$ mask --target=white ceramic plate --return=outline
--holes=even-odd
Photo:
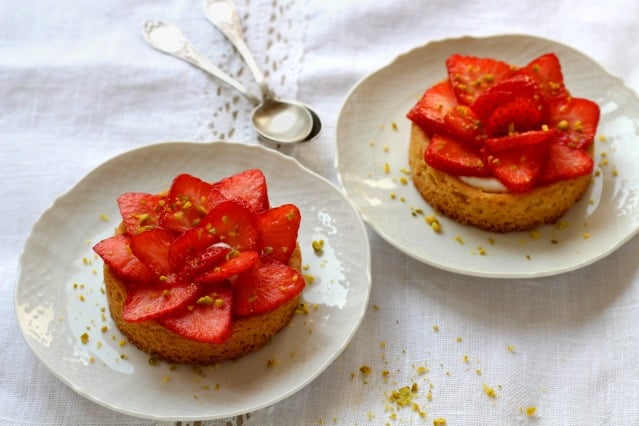
[[[370,250],[365,227],[357,211],[336,187],[290,158],[263,147],[219,142],[208,144],[175,142],[155,145],[128,152],[101,165],[55,202],[35,224],[24,250],[15,298],[18,321],[27,343],[39,359],[69,387],[89,399],[117,411],[139,417],[168,421],[203,420],[230,417],[266,407],[294,393],[312,381],[341,353],[356,331],[364,315],[370,291]],[[120,220],[115,197],[127,191],[158,192],[168,187],[173,177],[186,171],[210,182],[254,166],[259,167],[266,176],[272,205],[294,202],[301,209],[302,219],[299,237],[306,274],[312,275],[316,280],[304,290],[303,299],[312,307],[307,315],[295,315],[290,325],[277,335],[268,346],[239,360],[199,369],[181,365],[175,368],[165,363],[150,365],[148,356],[130,344],[120,345],[124,340],[111,321],[103,292],[102,261],[91,252],[92,245],[111,234]],[[312,250],[312,240],[324,239],[324,252],[319,256]],[[80,340],[85,332],[89,338],[85,345]]]
[[[381,237],[408,255],[438,268],[467,275],[506,278],[516,278],[552,275],[577,269],[608,255],[636,234],[639,226],[639,99],[619,78],[610,75],[591,59],[576,50],[552,41],[523,35],[508,35],[483,38],[466,37],[433,42],[398,57],[389,64],[361,80],[348,95],[340,113],[337,129],[337,166],[340,180],[347,194],[367,221]],[[496,234],[461,225],[440,216],[443,233],[437,235],[425,223],[420,214],[412,215],[418,208],[428,215],[434,212],[414,188],[406,173],[410,123],[405,116],[426,88],[446,77],[445,58],[454,53],[493,57],[523,66],[537,56],[547,52],[555,52],[560,59],[566,84],[573,96],[590,98],[600,105],[602,114],[598,132],[599,137],[595,145],[595,157],[598,173],[590,190],[563,218],[560,226],[542,226],[533,233]],[[385,163],[389,168],[389,173],[384,172]],[[607,164],[601,161],[606,156]]]

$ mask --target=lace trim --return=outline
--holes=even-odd
[[[237,0],[236,4],[244,29],[245,39],[272,90],[278,97],[292,99],[296,98],[298,81],[303,55],[303,41],[306,33],[305,2],[293,0],[284,0],[276,2],[257,2],[249,0]],[[204,85],[202,108],[199,118],[197,139],[209,141],[214,140],[227,140],[251,143],[258,141],[250,122],[250,114],[252,110],[250,103],[232,89],[211,77],[211,84]],[[259,89],[247,67],[240,56],[222,34],[214,30],[208,43],[209,49],[201,49],[217,66],[239,81],[255,94],[259,96]],[[207,40],[200,40],[198,46],[207,46]]]

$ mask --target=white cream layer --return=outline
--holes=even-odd
[[[482,190],[486,192],[497,193],[504,193],[509,191],[498,179],[491,177],[474,177],[460,176],[459,179],[465,183],[469,185]]]

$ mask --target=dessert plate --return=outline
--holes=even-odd
[[[366,222],[385,240],[406,254],[427,264],[449,271],[466,275],[502,278],[522,278],[554,275],[586,266],[608,255],[635,235],[639,228],[639,145],[639,99],[619,78],[609,74],[589,57],[567,46],[548,40],[522,35],[506,35],[481,38],[465,37],[433,42],[409,51],[358,82],[347,96],[340,112],[337,128],[336,165],[340,182]],[[555,52],[561,60],[566,85],[574,96],[590,98],[601,106],[601,118],[595,145],[595,171],[594,182],[586,195],[555,225],[542,226],[531,232],[500,234],[485,232],[438,216],[442,231],[436,234],[425,222],[424,217],[435,213],[414,188],[409,175],[407,155],[411,122],[404,117],[426,88],[446,77],[445,59],[454,53],[493,57],[518,65],[524,65],[534,58],[548,52]]]
[[[132,416],[165,421],[190,421],[224,418],[239,415],[271,405],[303,388],[324,370],[344,349],[360,325],[367,305],[371,283],[370,270],[370,250],[366,230],[359,214],[340,190],[293,159],[264,147],[220,142],[207,144],[171,142],[141,148],[113,158],[91,172],[69,191],[57,199],[35,224],[24,248],[15,296],[15,305],[20,328],[29,347],[50,371],[76,392],[99,404]],[[303,215],[299,236],[305,274],[313,278],[302,294],[308,309],[295,315],[290,325],[272,339],[272,343],[261,350],[235,361],[203,367],[157,363],[124,339],[110,319],[102,276],[102,261],[91,252],[94,244],[112,234],[120,221],[115,197],[127,191],[158,192],[168,188],[174,175],[184,172],[212,181],[246,169],[260,167],[266,176],[272,205],[296,203]],[[311,246],[314,240],[324,240],[323,252],[316,253]]]

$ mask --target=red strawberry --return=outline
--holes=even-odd
[[[594,167],[594,161],[590,154],[583,149],[576,148],[572,148],[559,139],[550,145],[550,149],[549,158],[539,176],[539,182],[543,184],[580,177],[591,173]]]
[[[536,185],[539,174],[546,161],[548,154],[548,143],[539,143],[497,153],[491,153],[484,149],[487,166],[491,169],[493,175],[499,180],[510,190],[514,192],[524,192],[530,190]]]
[[[157,226],[160,213],[164,203],[164,197],[159,196],[146,193],[128,192],[118,197],[117,201],[121,216],[125,225],[128,234],[133,235],[143,231],[151,229]]]
[[[450,83],[459,103],[467,105],[472,105],[479,95],[495,84],[513,75],[514,71],[513,67],[509,64],[505,62],[490,58],[481,58],[473,56],[466,56],[458,54],[452,54],[446,61],[446,65]]]
[[[235,251],[229,251],[226,255],[227,259],[223,262],[194,278],[194,282],[210,284],[223,281],[246,271],[252,267],[256,262],[259,256],[256,251],[245,251],[241,252]]]
[[[170,266],[174,270],[179,270],[184,266],[188,259],[192,258],[219,240],[219,238],[202,227],[197,227],[185,231],[172,242],[168,252]]]
[[[137,322],[160,318],[161,317],[184,307],[193,301],[201,292],[201,288],[199,284],[184,282],[172,286],[162,285],[132,285],[127,288],[127,297],[123,309],[123,317],[125,321],[133,322]]]
[[[167,328],[184,337],[201,342],[217,344],[226,342],[232,334],[232,306],[233,291],[231,286],[227,283],[221,283],[207,289],[207,292],[200,295],[194,303],[158,321]]]
[[[130,237],[127,235],[116,235],[101,241],[92,248],[103,260],[106,265],[114,271],[118,276],[127,281],[133,281],[146,283],[155,281],[157,277],[155,273],[141,262],[138,258],[134,256],[130,248]]]
[[[140,261],[160,277],[166,278],[173,270],[169,262],[169,250],[174,238],[170,232],[161,228],[157,228],[140,233],[131,237],[130,246],[133,253]]]
[[[487,119],[496,108],[516,98],[524,98],[533,102],[543,114],[545,111],[545,103],[540,89],[535,80],[526,75],[516,75],[494,85],[478,96],[471,107],[478,117],[483,120]]]
[[[529,130],[538,129],[541,123],[541,113],[535,104],[531,101],[525,98],[517,98],[496,108],[490,115],[485,123],[486,134],[490,137],[497,137],[519,132],[524,132]]]
[[[436,84],[424,92],[421,98],[408,113],[407,117],[424,131],[428,136],[447,130],[447,125],[445,121],[445,117],[448,112],[457,105],[457,101],[450,85],[447,80]]]
[[[478,149],[455,139],[441,135],[434,135],[425,151],[424,156],[426,163],[435,168],[457,176],[489,176],[490,172],[479,153]]]
[[[586,148],[593,142],[600,116],[600,110],[597,104],[591,100],[580,98],[571,98],[566,101],[556,101],[550,103],[550,114],[551,118],[549,122],[550,126],[559,130],[562,138],[568,146],[575,148]]]
[[[217,204],[203,219],[200,226],[216,236],[220,241],[227,244],[234,249],[241,251],[248,250],[257,250],[259,243],[259,231],[255,216],[247,206],[236,201],[228,200]]]
[[[276,259],[285,264],[287,264],[296,245],[301,219],[301,215],[299,210],[294,204],[286,204],[281,206],[270,209],[257,216],[257,222],[261,238],[262,246],[262,252]]]
[[[203,217],[217,204],[225,199],[212,185],[198,178],[188,174],[182,174],[175,177],[171,185],[166,201],[166,207],[160,218],[160,222],[163,227],[172,231],[183,232],[198,225]]]
[[[269,206],[266,178],[261,170],[257,169],[249,169],[225,178],[214,184],[214,186],[225,198],[235,200],[241,200],[248,203],[252,212],[257,213],[266,210]]]
[[[451,135],[459,138],[463,141],[474,145],[481,146],[483,130],[481,122],[475,113],[467,105],[457,105],[448,112],[444,118]]]
[[[233,312],[239,316],[247,316],[261,314],[272,310],[300,294],[305,286],[304,278],[298,271],[268,257],[261,257],[250,270],[238,276],[234,286],[235,290]]]
[[[195,277],[203,273],[208,270],[212,269],[222,262],[231,250],[229,247],[223,244],[215,244],[199,252],[195,255],[188,258],[182,267],[179,271],[180,275],[184,277]]]
[[[565,86],[559,58],[553,53],[547,53],[536,58],[517,72],[521,75],[526,75],[533,78],[537,83],[543,95],[546,99],[565,98],[569,97],[569,93]]]
[[[489,151],[495,153],[513,149],[522,148],[526,146],[531,146],[540,143],[545,143],[551,140],[557,136],[557,132],[551,129],[552,130],[533,130],[520,133],[516,133],[500,137],[486,139],[483,146]]]

